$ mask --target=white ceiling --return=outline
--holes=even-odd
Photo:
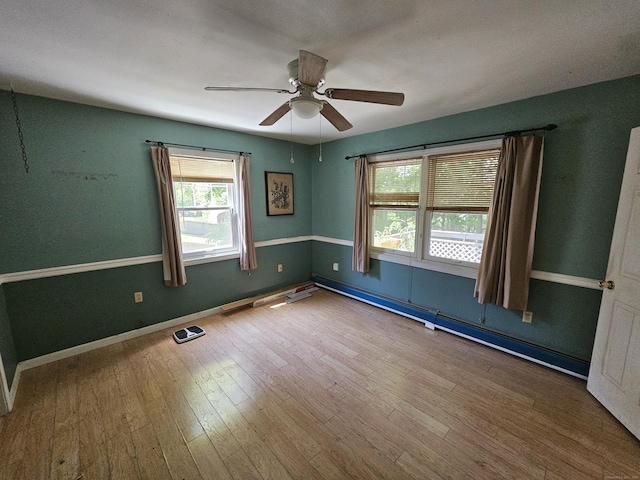
[[[286,115],[272,127],[261,127],[257,124],[290,97],[276,93],[258,92],[205,92],[204,86],[231,86],[289,88],[286,66],[303,48],[328,59],[325,87],[394,91],[405,92],[405,104],[399,107],[335,100],[330,101],[355,127],[341,134],[322,119],[322,141],[394,127],[579,86],[640,73],[640,0],[286,0],[0,0],[0,88],[16,91],[289,140],[292,128],[295,142],[318,144],[319,119],[304,120]]]

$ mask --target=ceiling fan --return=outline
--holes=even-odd
[[[345,100],[400,106],[404,101],[404,93],[333,88],[328,88],[321,92],[317,90],[325,84],[325,70],[328,60],[310,52],[300,50],[298,59],[291,61],[287,66],[289,77],[289,82],[295,90],[291,91],[284,89],[241,87],[205,87],[205,90],[214,91],[261,91],[292,95],[298,94],[278,108],[260,123],[261,126],[271,126],[292,109],[300,118],[311,118],[319,113],[325,118],[339,131],[344,131],[352,128],[352,124],[344,117],[330,104],[324,100],[317,99],[314,94],[325,96],[330,99]]]

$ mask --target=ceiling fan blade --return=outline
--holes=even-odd
[[[210,91],[262,91],[278,93],[287,94],[293,94],[297,92],[291,92],[287,90],[283,89],[264,88],[254,87],[205,87],[205,90]]]
[[[271,126],[286,114],[291,108],[289,102],[285,102],[284,104],[279,107],[271,114],[264,120],[258,125],[262,126]]]
[[[323,117],[327,119],[338,131],[344,131],[349,129],[354,126],[336,110],[333,106],[328,103],[323,101],[323,107],[320,111]]]
[[[346,89],[330,88],[325,90],[322,94],[332,99],[346,100],[373,103],[398,106],[402,105],[404,101],[404,93],[362,90]]]
[[[300,83],[315,88],[323,78],[326,65],[328,60],[324,58],[307,51],[301,50],[299,52],[298,67],[298,79]]]

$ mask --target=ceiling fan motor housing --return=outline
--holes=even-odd
[[[294,88],[298,89],[302,85],[299,80],[299,63],[297,58],[288,64],[287,67],[289,78],[289,82]],[[324,71],[317,85],[310,85],[314,90],[320,88],[324,85],[325,82]]]

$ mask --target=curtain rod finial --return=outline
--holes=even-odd
[[[546,131],[550,131],[556,129],[558,126],[555,124],[548,124],[545,128]]]

